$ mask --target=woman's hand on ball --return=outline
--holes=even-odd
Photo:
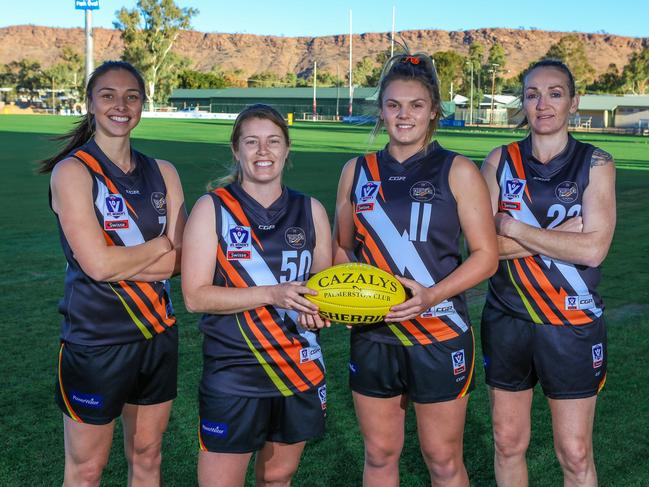
[[[427,288],[415,281],[407,278],[395,275],[395,278],[405,287],[409,290],[412,297],[399,305],[392,306],[389,313],[385,317],[385,321],[400,322],[412,319],[417,317],[430,308],[434,303],[433,288]]]
[[[298,321],[301,326],[306,329],[311,330],[316,330],[331,326],[331,321],[323,318],[317,314],[314,315],[310,314],[300,313],[298,317]]]
[[[281,308],[293,310],[311,315],[317,315],[318,309],[317,305],[309,301],[303,297],[304,294],[317,295],[317,291],[304,286],[304,282],[293,281],[271,286],[270,287],[270,304]]]

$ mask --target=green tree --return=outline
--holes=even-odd
[[[506,58],[506,53],[504,48],[500,43],[496,42],[489,49],[487,60],[482,69],[483,91],[491,93],[492,89],[496,93],[502,92],[504,80],[504,77],[500,74],[505,72]]]
[[[9,63],[9,68],[12,73],[15,73],[16,91],[28,91],[30,100],[33,100],[35,92],[42,87],[42,69],[40,63],[36,61],[27,59],[22,59],[22,60]]]
[[[279,87],[284,86],[283,80],[276,74],[268,71],[252,74],[248,79],[248,87],[256,88],[273,87]]]
[[[376,86],[376,81],[378,81],[376,74],[376,65],[374,60],[367,56],[361,59],[355,66],[352,72],[352,78],[354,86],[361,86],[365,87],[370,86]]]
[[[622,93],[625,80],[623,76],[619,73],[616,63],[611,63],[605,72],[590,85],[586,88],[589,92],[606,93]]]
[[[572,34],[563,37],[558,43],[552,45],[547,52],[545,57],[558,59],[564,62],[570,69],[573,74],[579,92],[583,92],[586,86],[594,80],[595,71],[588,61],[583,41],[576,35]]]
[[[46,69],[43,69],[40,74],[39,80],[41,87],[46,87],[50,92],[47,102],[54,110],[61,102],[57,103],[56,92],[64,89],[69,86],[70,80],[70,74],[67,64],[61,62],[53,65]]]
[[[649,91],[649,46],[645,46],[641,52],[637,53],[633,53],[629,59],[629,63],[624,68],[623,73],[624,87],[635,94],[647,94]]]
[[[483,97],[483,93],[481,85],[481,73],[484,62],[484,45],[478,42],[472,42],[469,48],[468,58],[465,62],[464,67],[464,78],[462,84],[462,90],[467,98],[469,98],[471,93],[471,79],[473,78],[473,96],[474,106],[477,106]],[[471,69],[473,66],[473,77],[471,75]]]
[[[197,14],[199,10],[192,8],[181,8],[175,4],[174,0],[138,0],[136,8],[129,10],[123,7],[117,12],[117,19],[114,23],[115,27],[120,30],[125,46],[122,58],[138,67],[143,74],[147,84],[147,99],[152,109],[154,101],[162,101],[162,96],[156,94],[156,86],[166,78],[175,78],[178,71],[174,72],[181,63],[181,58],[172,55],[171,50],[181,30],[191,28],[190,19]],[[171,83],[168,79],[165,83],[168,87]]]
[[[466,58],[462,56],[454,51],[442,51],[434,53],[433,57],[440,84],[440,95],[443,100],[450,100],[451,84],[453,84],[453,91],[457,92],[460,88],[464,75],[464,70]]]
[[[81,93],[84,89],[85,83],[85,69],[83,57],[80,53],[68,46],[64,46],[60,55],[62,63],[66,66],[69,74],[69,85]]]

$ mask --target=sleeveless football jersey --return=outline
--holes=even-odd
[[[459,248],[460,227],[455,199],[449,187],[448,176],[454,158],[457,154],[446,150],[434,142],[426,149],[400,164],[389,153],[387,148],[377,153],[358,157],[351,194],[355,227],[355,242],[354,253],[358,261],[374,265],[388,272],[412,279],[426,287],[431,287],[454,271],[461,263]],[[384,323],[359,326],[352,328],[352,333],[361,333],[371,340],[408,346],[448,340],[467,332],[470,327],[464,294],[453,297],[431,308],[415,319],[399,323]]]
[[[59,304],[59,311],[63,316],[61,339],[73,343],[88,345],[104,345],[125,343],[151,338],[174,325],[175,319],[169,296],[168,281],[148,282],[133,281],[103,282],[95,281],[86,274],[76,260],[56,216],[62,245],[67,262],[64,297]],[[166,226],[166,187],[156,161],[134,151],[135,168],[131,173],[125,174],[109,160],[93,139],[69,155],[81,161],[89,172],[93,181],[92,195],[96,217],[108,245],[127,246],[138,245],[163,234]]]
[[[599,269],[573,264],[541,255],[535,255],[528,257],[500,261],[498,271],[489,281],[488,304],[506,313],[540,324],[567,325],[581,325],[590,323],[602,315],[603,307],[602,299],[596,290],[601,274]],[[506,212],[517,220],[538,228],[555,228],[568,218],[581,215],[583,194],[589,183],[590,163],[594,147],[570,137],[566,148],[558,155],[546,164],[541,163],[532,156],[531,137],[504,147],[496,176],[500,187],[498,204],[500,212]]]
[[[272,306],[263,307],[227,315],[204,314],[199,326],[204,335],[204,368],[203,379],[220,392],[249,397],[289,396],[297,392],[302,392],[324,385],[324,365],[317,334],[304,329],[297,324],[297,312]],[[316,239],[310,198],[285,187],[279,199],[266,209],[250,196],[236,183],[209,193],[214,201],[218,244],[216,249],[217,263],[213,283],[217,286],[241,288],[307,280],[310,271]]]

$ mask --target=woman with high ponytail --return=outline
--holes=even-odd
[[[50,204],[56,216],[67,264],[64,296],[58,308],[63,317],[55,396],[63,415],[65,450],[64,486],[99,485],[103,469],[108,460],[116,417],[121,417],[128,470],[128,485],[157,486],[162,484],[160,472],[162,436],[166,428],[176,391],[178,336],[169,295],[169,278],[179,272],[181,240],[186,217],[183,194],[178,175],[169,162],[148,157],[131,148],[130,134],[140,121],[145,92],[143,79],[134,67],[125,62],[109,61],[99,66],[90,77],[86,91],[87,114],[71,132],[59,139],[68,141],[63,149],[41,163],[40,173],[51,173]]]

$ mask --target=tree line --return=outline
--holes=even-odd
[[[174,88],[195,89],[237,87],[304,87],[313,85],[313,74],[310,69],[298,74],[291,72],[282,75],[266,71],[247,76],[242,70],[222,70],[217,66],[207,73],[194,69],[190,60],[172,52],[173,45],[182,30],[191,28],[191,19],[199,13],[197,9],[179,7],[174,0],[139,0],[133,9],[122,8],[116,12],[115,28],[120,29],[124,45],[122,59],[133,64],[142,72],[147,84],[147,99],[149,103],[164,104]],[[435,52],[432,56],[439,76],[442,100],[450,100],[454,94],[461,93],[468,98],[473,87],[473,100],[480,101],[484,93],[517,93],[524,71],[512,76],[508,69],[506,53],[502,45],[496,42],[487,49],[482,43],[475,42],[470,45],[468,55],[462,55],[454,51]],[[597,77],[586,55],[584,43],[577,35],[568,34],[550,48],[541,58],[549,57],[563,60],[573,72],[580,93],[637,94],[649,94],[649,46],[632,54],[625,65],[610,64],[606,72]],[[32,95],[40,89],[65,90],[83,93],[84,76],[82,53],[64,46],[57,63],[45,69],[37,61],[26,59],[0,65],[0,87],[10,87]],[[389,51],[384,51],[373,57],[367,56],[356,62],[352,71],[353,85],[368,87],[377,86],[382,66],[389,56]],[[344,86],[348,84],[348,76],[336,76],[326,71],[317,71],[317,86]]]

